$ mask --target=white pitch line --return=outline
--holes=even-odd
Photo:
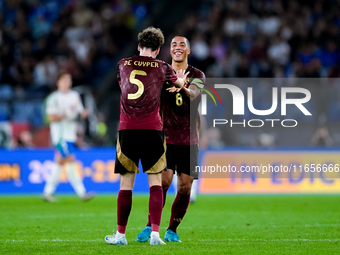
[[[315,223],[317,224],[313,225],[306,224],[305,227],[336,227],[340,226],[340,224],[321,224]]]
[[[79,242],[79,240],[60,239],[43,239],[39,240],[36,241],[40,242]],[[104,238],[100,239],[86,240],[81,240],[81,242],[96,242],[103,241],[104,243]],[[3,242],[27,242],[27,240],[6,240]]]
[[[335,224],[337,223],[333,224],[332,223],[326,224],[319,224],[318,223],[311,225],[312,224],[298,225],[294,225],[294,227],[309,227],[307,228],[314,227],[339,227],[340,225],[340,224]],[[276,228],[292,227],[290,226],[292,225],[274,225],[271,227]],[[258,224],[257,226],[259,226]],[[263,227],[262,225],[261,227]]]
[[[112,233],[112,231],[107,231],[107,229],[77,229],[73,230],[67,229],[63,229],[65,230],[33,230],[30,232],[39,233],[43,233],[50,232],[57,233],[61,232],[65,233],[74,232],[101,232],[105,233],[110,232]],[[27,233],[27,231],[23,231],[19,230],[20,231],[15,231],[16,234],[20,234]],[[128,228],[128,230],[143,230],[143,227],[139,228]],[[167,227],[160,227],[160,229],[167,229]]]
[[[226,242],[230,241],[231,242],[237,242],[241,241],[250,242],[336,242],[340,241],[340,239],[217,239],[219,240],[211,239],[199,239],[196,241],[205,242],[211,241],[218,242],[224,241]]]
[[[340,225],[340,224],[335,223],[323,224],[314,223],[316,224],[310,225],[312,224],[298,225],[294,225],[294,227],[339,227]],[[280,228],[291,227],[291,225],[274,225],[270,226],[262,225],[251,225],[247,226],[245,223],[244,225],[240,225],[237,227],[242,227],[249,228],[254,227],[252,228],[259,227],[267,227]],[[228,229],[232,226],[213,226],[211,227],[208,228],[210,229]],[[183,229],[193,229],[190,227],[186,227],[184,226],[180,228]],[[199,229],[204,229],[209,227],[198,227],[196,228]]]

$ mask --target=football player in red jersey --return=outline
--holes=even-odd
[[[121,88],[120,115],[120,122],[118,131],[116,163],[115,164],[115,173],[120,173],[120,189],[117,201],[117,233],[105,237],[105,241],[110,244],[119,245],[126,245],[125,231],[132,204],[132,191],[134,184],[135,174],[139,172],[138,164],[140,159],[144,172],[148,173],[148,177],[150,190],[149,211],[151,226],[151,235],[150,245],[156,245],[165,244],[159,236],[159,227],[163,205],[162,172],[166,167],[166,161],[164,143],[163,125],[160,114],[160,110],[161,92],[164,84],[174,85],[180,88],[184,86],[187,74],[182,70],[178,71],[177,76],[171,66],[163,61],[156,59],[161,46],[164,42],[164,36],[160,29],[149,27],[138,34],[138,44],[139,56],[121,59],[118,64],[118,80]]]
[[[164,131],[166,139],[167,149],[166,153],[167,165],[167,170],[163,172],[162,178],[163,196],[164,205],[167,191],[171,184],[175,172],[177,172],[178,179],[177,186],[177,194],[172,206],[169,226],[165,235],[165,241],[172,242],[181,242],[177,233],[177,228],[186,213],[190,200],[191,187],[194,180],[197,176],[194,169],[198,162],[198,141],[200,121],[198,112],[198,108],[201,98],[201,91],[192,81],[196,78],[205,81],[205,77],[204,73],[188,64],[188,56],[190,53],[190,44],[186,37],[176,36],[172,39],[170,51],[172,58],[172,67],[177,72],[184,69],[188,73],[184,88],[179,89],[174,87],[163,89],[162,104],[161,108],[164,120]],[[137,241],[141,242],[145,242],[149,239],[151,231],[150,226],[150,214],[149,221],[146,228],[137,236]]]

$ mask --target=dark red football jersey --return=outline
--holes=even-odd
[[[166,140],[167,144],[183,145],[198,144],[199,137],[200,117],[198,111],[198,107],[201,100],[201,94],[192,101],[190,101],[190,97],[186,96],[183,90],[173,93],[169,92],[164,88],[162,92],[162,100],[161,107],[163,114],[164,119],[163,123]],[[203,72],[198,69],[193,67],[190,64],[185,72],[189,72],[186,81],[185,86],[188,87],[190,86],[193,79],[198,78],[205,82],[205,76]],[[190,112],[196,116],[190,118]]]
[[[161,60],[150,57],[138,56],[132,56],[134,57],[121,59],[118,64],[118,69],[119,67],[117,78],[121,87],[120,114],[120,122],[118,130],[131,129],[150,129],[162,131],[163,127],[162,121],[159,113],[160,111],[160,101],[163,84],[172,84],[178,79],[174,71],[170,65]]]

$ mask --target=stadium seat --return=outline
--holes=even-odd
[[[0,121],[8,120],[9,118],[9,108],[7,103],[0,103]]]
[[[28,102],[22,101],[18,101],[13,103],[13,113],[12,120],[15,122],[24,122],[28,121],[31,115],[33,114],[34,110],[33,105]]]
[[[12,120],[16,122],[25,122],[29,121],[33,126],[40,126],[43,124],[42,113],[41,114],[42,101],[38,101],[37,100],[33,101],[20,101],[14,102],[13,107],[13,113]]]
[[[1,102],[0,103],[0,121],[4,121],[9,120],[9,107],[7,103]]]
[[[14,95],[14,90],[11,86],[7,84],[2,84],[4,85],[0,85],[0,99],[11,99]]]

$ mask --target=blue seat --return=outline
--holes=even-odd
[[[27,122],[32,114],[33,114],[34,109],[32,105],[28,102],[22,101],[15,101],[13,105],[13,111],[12,120],[16,122]]]
[[[9,120],[9,107],[7,103],[1,102],[0,103],[0,121],[5,121]]]
[[[4,85],[0,85],[0,99],[11,99],[14,95],[14,90],[11,86],[7,84],[2,84]]]
[[[12,120],[16,122],[29,122],[34,126],[39,126],[43,125],[42,108],[42,103],[44,103],[40,100],[34,100],[32,101],[20,101],[14,102],[13,107],[13,111]]]

